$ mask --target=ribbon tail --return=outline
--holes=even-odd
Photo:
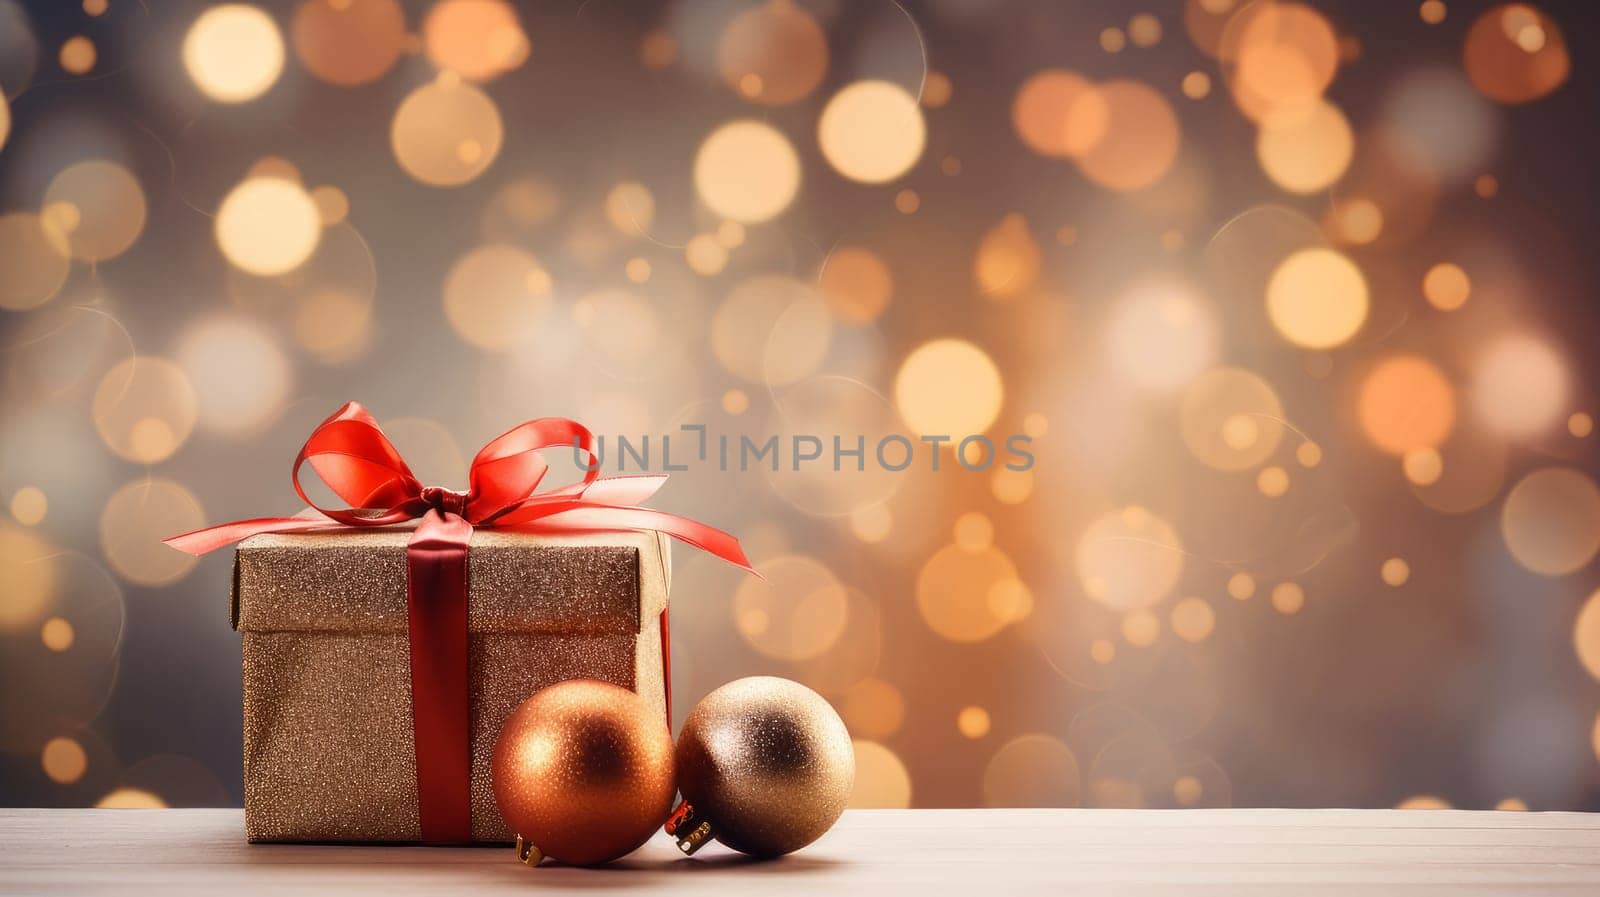
[[[298,532],[338,525],[333,521],[320,515],[316,517],[284,517],[258,518],[236,521],[202,529],[164,539],[163,543],[173,548],[193,556],[199,556],[236,543],[256,534]]]
[[[750,573],[760,576],[746,556],[737,538],[725,532],[694,520],[654,509],[603,505],[582,505],[544,515],[535,520],[507,527],[511,529],[549,532],[578,531],[630,531],[657,530],[693,547],[711,554]]]

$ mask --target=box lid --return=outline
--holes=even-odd
[[[657,532],[534,534],[485,528],[472,532],[468,557],[468,627],[472,632],[638,632],[644,620],[653,623],[666,606],[670,575],[669,538]],[[240,543],[236,551],[232,595],[232,624],[239,631],[354,631],[400,634],[408,630],[406,550],[414,524],[399,526],[256,535]]]

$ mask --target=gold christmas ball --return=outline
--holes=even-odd
[[[677,781],[686,805],[679,808],[668,825],[685,853],[692,853],[712,837],[745,854],[769,858],[795,851],[816,840],[838,821],[854,785],[854,755],[849,733],[836,711],[817,693],[796,682],[776,677],[749,677],[732,682],[708,694],[689,714],[677,741]]]
[[[668,815],[674,791],[672,739],[662,716],[637,694],[614,685],[591,680],[570,680],[545,688],[521,704],[503,724],[492,759],[492,782],[497,804],[509,828],[517,835],[522,859],[534,866],[543,855],[575,865],[597,865],[621,857],[643,844]]]

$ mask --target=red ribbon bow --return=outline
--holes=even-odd
[[[196,556],[262,533],[284,533],[326,528],[330,523],[369,528],[420,519],[408,545],[408,599],[413,715],[418,780],[419,822],[424,842],[457,843],[471,841],[467,644],[467,548],[474,527],[513,527],[523,531],[558,532],[657,530],[754,573],[737,540],[727,533],[686,518],[637,505],[652,496],[667,478],[664,474],[600,478],[594,435],[580,424],[564,418],[543,418],[522,423],[486,444],[472,461],[466,493],[421,484],[365,407],[348,402],[315,429],[296,457],[291,477],[298,496],[323,516],[259,518],[228,523],[165,539],[166,544]],[[537,491],[549,467],[538,452],[567,446],[587,457],[583,480],[567,486]],[[349,508],[329,509],[313,503],[300,483],[300,470],[306,463]]]

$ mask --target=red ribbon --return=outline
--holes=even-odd
[[[284,533],[326,528],[330,522],[359,528],[419,520],[408,546],[408,611],[419,818],[422,838],[429,843],[461,843],[471,841],[467,637],[467,551],[474,527],[505,527],[542,532],[659,531],[754,573],[737,540],[727,533],[686,518],[637,505],[655,493],[666,479],[665,474],[600,478],[594,435],[580,424],[564,418],[542,418],[521,424],[488,443],[473,460],[466,493],[420,484],[367,409],[351,401],[315,429],[295,459],[291,480],[299,497],[323,516],[259,518],[228,523],[165,539],[165,544],[197,556],[261,533]],[[567,486],[537,491],[549,467],[538,452],[568,446],[587,458],[583,480]],[[348,507],[325,509],[308,498],[299,477],[306,463]]]

